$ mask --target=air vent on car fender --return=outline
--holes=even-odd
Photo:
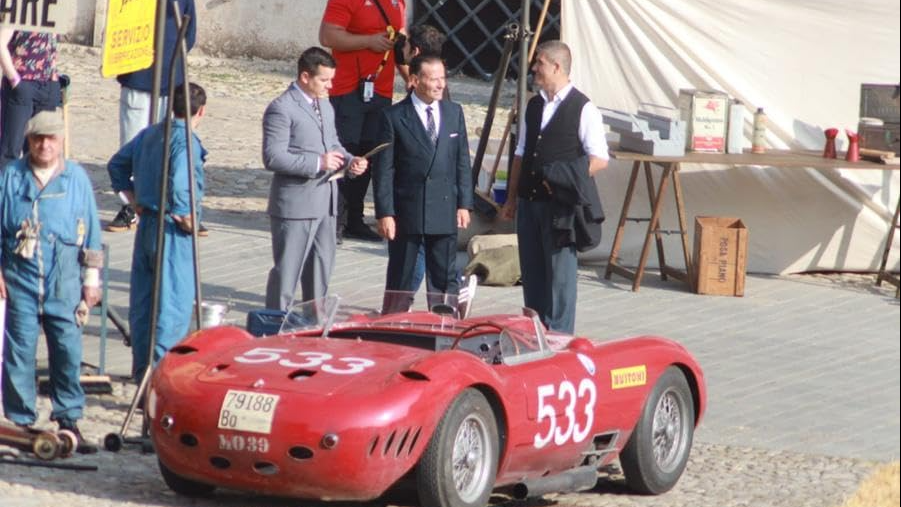
[[[231,464],[229,460],[223,457],[217,456],[212,456],[210,459],[210,463],[213,467],[218,469],[223,470],[230,468]]]
[[[406,429],[402,434],[398,443],[396,447],[395,453],[395,457],[399,457],[404,449],[407,439],[410,434],[410,429]]]
[[[184,433],[180,435],[179,439],[182,444],[188,447],[196,447],[199,442],[196,436],[192,434],[188,433]]]
[[[299,460],[306,460],[312,458],[314,454],[310,448],[303,446],[292,446],[288,451],[289,456],[294,459]]]
[[[391,448],[395,438],[397,431],[393,430],[388,436],[384,445],[382,455],[384,456],[388,454]]]
[[[429,381],[430,379],[425,375],[417,371],[413,370],[407,370],[400,372],[402,376],[410,380],[421,381]]]
[[[419,437],[421,433],[421,427],[417,427],[414,432],[409,444],[407,451],[408,455],[412,454],[417,442]]]
[[[314,370],[299,369],[301,370],[295,370],[288,374],[289,378],[296,381],[301,381],[314,376],[317,372]]]
[[[260,461],[253,464],[253,470],[257,473],[264,476],[269,476],[277,474],[279,470],[278,466],[273,463],[264,461]]]
[[[411,427],[409,428],[394,429],[383,438],[379,435],[374,436],[370,442],[368,448],[368,456],[375,456],[378,450],[382,457],[404,458],[410,455],[413,451],[417,443],[421,433],[421,427]],[[381,441],[383,445],[379,445]]]

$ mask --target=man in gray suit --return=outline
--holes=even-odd
[[[268,276],[265,307],[278,310],[288,310],[294,299],[297,285],[300,281],[304,301],[325,297],[334,262],[336,245],[335,224],[337,209],[337,176],[352,177],[364,173],[368,166],[366,159],[353,156],[341,146],[336,133],[334,111],[326,97],[332,85],[336,64],[330,53],[318,47],[311,47],[302,53],[298,61],[298,77],[283,94],[270,103],[263,116],[263,162],[266,169],[274,172],[267,210],[270,216],[274,265]]]

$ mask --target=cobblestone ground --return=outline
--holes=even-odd
[[[494,504],[516,506],[569,506],[764,507],[837,506],[877,464],[861,460],[700,444],[696,444],[684,476],[674,490],[656,498],[630,494],[616,477],[601,480],[592,492],[549,496],[537,501],[514,502],[498,495],[491,500]],[[207,167],[208,194],[204,204],[206,209],[238,213],[258,213],[264,209],[270,178],[260,164],[260,118],[267,103],[287,86],[293,75],[293,61],[225,60],[192,55],[191,78],[205,86],[209,96],[209,115],[198,130],[211,154]],[[209,506],[281,506],[310,504],[220,490],[210,499],[189,499],[176,496],[163,484],[153,456],[128,447],[121,452],[75,457],[64,463],[96,465],[99,471],[67,471],[14,465],[0,460],[0,507]],[[60,66],[74,78],[68,114],[72,157],[85,164],[93,178],[101,208],[109,215],[117,208],[103,165],[118,146],[117,119],[118,84],[99,77],[99,52],[92,48],[64,45]],[[109,432],[117,431],[126,413],[134,387],[117,382],[113,396],[90,396],[82,431],[96,442]],[[483,122],[490,87],[486,84],[457,78],[451,84],[455,99],[464,104],[471,136]],[[507,114],[500,111],[494,135],[499,138]],[[402,505],[415,504],[415,498],[395,500]],[[49,413],[48,401],[42,398],[41,413]],[[506,89],[502,97],[509,104],[511,95]]]
[[[672,491],[657,497],[634,495],[626,489],[620,476],[603,477],[592,491],[548,496],[539,500],[515,501],[500,495],[492,497],[492,504],[508,507],[537,507],[554,505],[581,507],[837,507],[874,468],[876,463],[860,460],[701,444],[696,443],[684,475]],[[198,507],[229,506],[247,507],[313,505],[319,504],[253,495],[233,491],[217,490],[210,498],[192,499],[177,496],[166,487],[159,473],[154,455],[141,453],[137,446],[127,446],[118,453],[102,452],[98,454],[71,458],[57,463],[97,465],[98,471],[65,471],[42,468],[32,468],[0,463],[0,507],[194,506]],[[134,391],[132,384],[116,383],[113,396],[91,397],[86,418],[81,425],[87,437],[99,441],[106,433],[118,431]],[[400,494],[383,501],[360,505],[416,505],[415,495]],[[42,413],[49,413],[49,403],[43,399]],[[128,435],[137,435],[139,421]]]

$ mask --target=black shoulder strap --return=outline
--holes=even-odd
[[[372,0],[374,4],[375,4],[385,21],[387,26],[391,26],[391,22],[382,6],[380,4],[379,0]]]

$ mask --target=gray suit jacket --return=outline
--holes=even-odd
[[[335,126],[335,113],[328,99],[319,99],[323,123],[321,129],[315,111],[299,89],[293,83],[285,92],[269,104],[263,116],[263,147],[262,151],[264,167],[275,173],[272,180],[267,211],[271,217],[290,219],[311,219],[337,214],[338,189],[335,181],[329,182],[325,174],[319,170],[319,156],[328,151],[341,151],[346,159],[345,170],[350,164],[353,156],[340,145]]]

